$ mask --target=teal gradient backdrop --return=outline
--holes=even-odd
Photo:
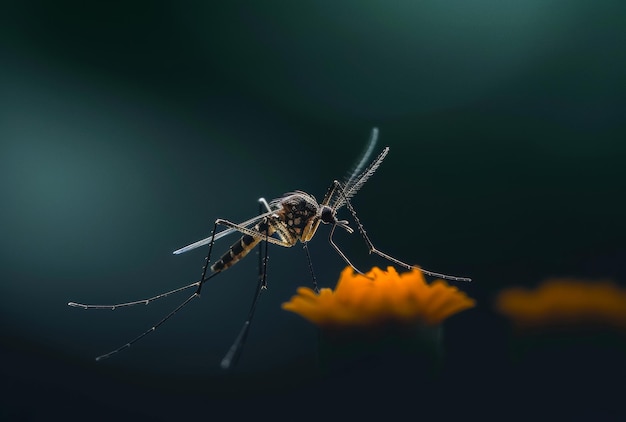
[[[193,400],[205,400],[218,410],[237,408],[236,400],[306,400],[317,345],[316,331],[297,316],[282,311],[279,306],[311,279],[302,247],[270,249],[268,291],[263,295],[241,362],[232,375],[224,374],[218,365],[244,320],[256,283],[257,261],[254,255],[205,285],[202,297],[136,346],[98,365],[93,358],[131,339],[175,307],[184,296],[116,312],[69,309],[66,302],[110,303],[143,298],[193,282],[200,276],[205,250],[174,256],[171,251],[208,235],[217,217],[241,222],[258,212],[257,200],[300,188],[321,199],[332,180],[342,178],[357,158],[373,126],[380,127],[379,147],[390,146],[389,157],[353,201],[362,221],[380,250],[435,271],[474,277],[474,284],[459,286],[478,301],[479,307],[451,319],[446,327],[450,358],[468,378],[481,377],[480,366],[495,359],[507,340],[490,308],[494,293],[506,286],[537,283],[550,276],[609,278],[626,284],[625,212],[626,104],[626,7],[621,1],[511,1],[329,2],[260,2],[218,4],[211,2],[144,2],[95,5],[83,2],[7,2],[0,17],[0,261],[0,322],[5,381],[12,393],[4,398],[7,421],[96,410],[103,417],[173,418],[194,416]],[[327,242],[328,227],[321,227],[310,248],[320,284],[333,287],[344,264]],[[360,238],[339,233],[336,240],[359,267],[387,264],[369,255]],[[28,405],[33,394],[45,403],[42,408]],[[219,255],[234,237],[215,246]]]

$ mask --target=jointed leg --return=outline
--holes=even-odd
[[[312,278],[312,282],[315,293],[319,293],[319,290],[315,274],[313,268],[312,262],[308,247],[308,242],[304,242],[303,245],[303,249],[305,250],[307,257],[309,267]]]
[[[374,253],[398,265],[410,270],[411,269],[417,268],[423,273],[430,276],[456,281],[471,281],[472,278],[452,276],[430,271],[417,266],[410,265],[391,256],[377,249],[369,238],[363,226],[357,216],[356,212],[348,199],[344,198],[347,206],[355,221],[358,229],[367,245],[370,254]],[[342,254],[341,254],[348,263],[347,258]]]
[[[108,353],[96,357],[97,361],[105,359],[129,347],[143,338],[155,330],[188,304],[194,299],[199,297],[202,286],[205,282],[217,275],[219,272],[213,273],[206,277],[207,271],[213,244],[213,239],[210,243],[209,250],[205,264],[203,267],[201,279],[193,283],[150,298],[137,301],[122,303],[114,305],[88,305],[72,302],[68,303],[69,306],[78,307],[85,309],[109,309],[113,310],[120,307],[125,307],[140,304],[148,304],[153,301],[187,289],[192,287],[196,287],[196,291],[172,311],[150,328],[122,346]],[[217,227],[216,223],[213,230],[213,238]]]
[[[366,275],[351,263],[351,262],[339,247],[334,243],[333,236],[336,226],[337,225],[333,225],[330,231],[329,236],[329,242],[331,245],[345,262],[356,272],[362,275]]]
[[[251,306],[246,320],[234,342],[220,363],[221,369],[228,369],[238,361],[241,351],[246,340],[256,307],[262,293],[267,287],[266,277],[267,275],[268,248],[269,244],[267,241],[269,237],[266,232],[264,238],[265,242],[259,242],[259,267],[258,282]],[[265,245],[265,251],[263,254],[263,245]]]

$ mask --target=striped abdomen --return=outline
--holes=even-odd
[[[245,233],[238,241],[234,243],[224,255],[211,266],[211,271],[216,272],[222,271],[232,266],[247,255],[259,242],[263,240],[263,236],[253,236]],[[274,233],[274,229],[267,224],[267,218],[255,225],[254,229],[259,232],[265,234],[266,230],[269,237]]]

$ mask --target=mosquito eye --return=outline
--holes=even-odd
[[[324,207],[322,210],[321,214],[321,218],[322,222],[327,224],[329,223],[333,223],[335,220],[332,209],[329,207]]]

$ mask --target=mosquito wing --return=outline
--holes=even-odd
[[[186,252],[203,246],[209,244],[212,240],[215,241],[235,232],[239,232],[234,228],[229,228],[227,229],[215,234],[215,236],[210,236],[206,238],[200,240],[181,248],[174,251],[173,254],[181,254]],[[272,214],[275,211],[269,211],[262,214],[256,216],[250,219],[239,224],[239,226],[248,227],[256,223],[262,219]]]

